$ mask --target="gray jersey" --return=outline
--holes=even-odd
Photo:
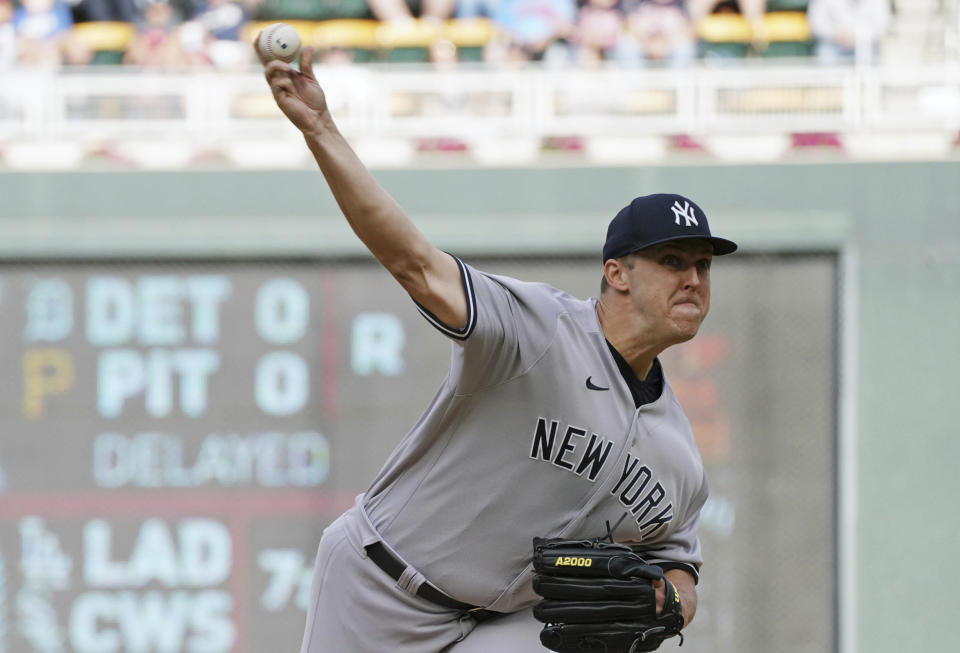
[[[599,537],[623,516],[614,533],[615,540],[637,545],[637,550],[653,561],[680,564],[696,574],[701,563],[697,526],[699,511],[708,494],[704,471],[688,422],[666,379],[660,398],[637,409],[606,342],[596,312],[596,300],[580,300],[549,286],[480,272],[460,262],[470,317],[462,330],[451,329],[422,309],[425,316],[454,342],[449,374],[422,416],[392,454],[366,494],[365,510],[380,535],[435,586],[462,601],[507,612],[525,607],[539,598],[531,590],[529,568],[533,537]]]

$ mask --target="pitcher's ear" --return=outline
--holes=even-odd
[[[627,268],[622,259],[608,259],[604,264],[603,271],[607,286],[617,291],[624,292],[628,290],[628,285],[625,274]]]

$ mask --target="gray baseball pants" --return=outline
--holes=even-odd
[[[313,577],[301,653],[511,653],[532,653],[548,651],[539,644],[538,636],[541,625],[534,620],[529,609],[480,623],[453,610],[436,605],[400,587],[392,578],[366,557],[364,546],[380,539],[359,508],[354,506],[325,529],[320,541]]]

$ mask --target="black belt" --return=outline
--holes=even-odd
[[[479,622],[493,618],[503,613],[487,610],[483,608],[459,601],[445,594],[427,582],[422,582],[416,591],[416,595],[440,606],[452,609],[467,614]],[[368,557],[381,569],[396,581],[400,578],[408,566],[391,553],[381,542],[376,542],[365,547]]]

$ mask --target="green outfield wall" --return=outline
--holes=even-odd
[[[954,617],[959,607],[960,571],[949,553],[960,544],[960,426],[957,372],[960,367],[960,162],[902,162],[726,166],[685,165],[647,168],[427,169],[378,171],[378,178],[440,247],[467,256],[598,256],[608,219],[635,195],[664,191],[688,194],[704,207],[716,232],[740,242],[744,252],[755,254],[836,253],[838,258],[837,445],[838,503],[838,649],[844,653],[951,653],[957,650]],[[58,174],[0,173],[0,258],[12,262],[156,258],[195,259],[272,259],[355,258],[368,256],[346,227],[320,175],[314,171],[239,172],[198,170],[170,172],[82,172]],[[753,292],[768,291],[760,277]]]

